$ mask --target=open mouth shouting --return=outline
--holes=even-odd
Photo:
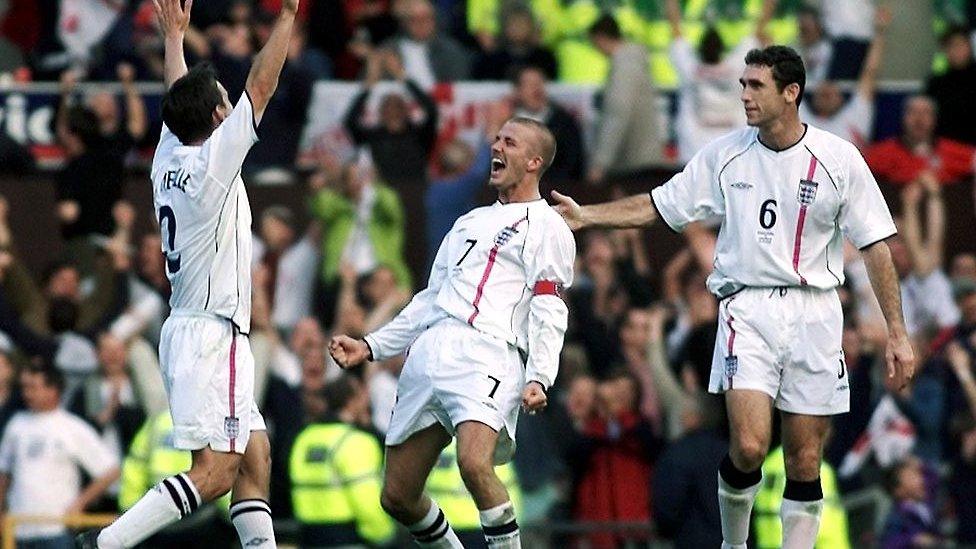
[[[490,174],[492,178],[499,176],[505,168],[506,166],[505,162],[499,157],[493,157],[491,160],[491,167]]]

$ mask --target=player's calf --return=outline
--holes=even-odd
[[[207,448],[193,452],[193,465],[187,475],[199,493],[203,502],[209,502],[218,499],[231,491],[235,484],[241,467],[242,458],[241,454],[216,452]]]
[[[458,427],[458,464],[461,475],[479,510],[482,527],[489,549],[513,549],[520,548],[520,535],[514,509],[504,485],[497,476],[494,469],[493,456],[498,434],[487,425],[475,422],[465,422]]]
[[[242,547],[261,547],[270,549],[276,546],[271,510],[268,502],[271,460],[270,455],[270,444],[265,431],[253,431],[251,435],[233,489],[233,502],[230,508],[231,520],[239,536]]]

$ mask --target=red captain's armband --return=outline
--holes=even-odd
[[[558,282],[547,280],[540,280],[535,283],[533,290],[533,296],[552,295],[559,297],[562,297],[562,285]]]

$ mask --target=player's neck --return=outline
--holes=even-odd
[[[759,139],[762,144],[768,148],[775,151],[781,151],[789,148],[798,143],[804,136],[807,130],[806,125],[800,122],[798,115],[792,113],[773,120],[767,125],[759,128]]]
[[[542,199],[537,185],[531,185],[524,181],[523,183],[507,189],[500,189],[498,192],[498,201],[503,204],[535,201]]]

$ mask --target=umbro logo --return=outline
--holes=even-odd
[[[743,189],[750,189],[754,186],[753,185],[746,182],[740,181],[736,181],[738,182],[735,182],[730,185],[732,188]]]

